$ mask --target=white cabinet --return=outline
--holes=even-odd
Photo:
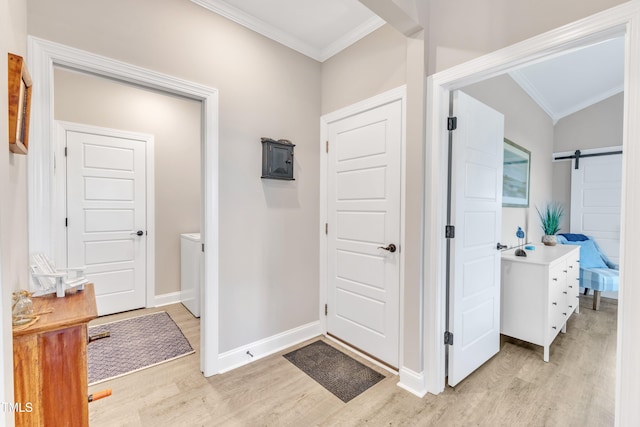
[[[501,333],[505,335],[526,341],[544,347],[544,361],[549,362],[549,347],[559,332],[566,332],[566,322],[574,311],[579,313],[579,246],[563,245],[552,246],[536,245],[534,250],[526,250],[527,257],[516,257],[513,250],[505,251],[502,256],[501,275]]]

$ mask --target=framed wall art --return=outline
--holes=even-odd
[[[11,152],[18,154],[27,154],[28,149],[29,127],[32,85],[32,81],[23,58],[12,53],[8,53],[8,130],[9,148]]]
[[[505,138],[504,143],[503,174],[503,195],[502,206],[507,207],[529,207],[530,172],[531,156],[529,151],[509,140]]]

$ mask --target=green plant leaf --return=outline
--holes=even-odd
[[[563,207],[559,203],[555,202],[551,202],[546,205],[542,212],[536,207],[539,216],[541,221],[541,225],[543,232],[547,235],[555,235],[561,229],[560,225],[560,221],[564,213]]]

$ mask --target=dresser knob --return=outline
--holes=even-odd
[[[554,326],[553,325],[552,329],[556,330],[558,329]]]
[[[569,288],[573,288],[573,286],[571,285],[569,285]]]
[[[568,313],[563,313],[564,316],[568,315],[566,314]]]
[[[563,291],[563,294],[567,294],[567,291]]]
[[[563,270],[564,273],[567,273],[567,270]]]
[[[551,279],[554,281],[555,281],[559,280],[556,278]]]
[[[552,302],[552,305],[557,305],[557,302]]]
[[[569,305],[569,308],[573,308],[573,306],[571,305]]]

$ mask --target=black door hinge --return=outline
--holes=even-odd
[[[67,147],[64,147],[64,156],[67,157]]]
[[[68,218],[65,218],[65,227],[68,227]]]
[[[455,226],[451,225],[446,225],[445,228],[445,238],[455,238]]]
[[[444,334],[444,344],[447,345],[453,345],[453,333],[446,331]]]
[[[456,129],[457,127],[457,117],[453,116],[455,117],[448,117],[447,120],[447,129],[448,131],[452,131]]]
[[[329,315],[328,314],[328,304],[325,304],[324,308],[325,310],[324,309],[325,313],[325,316]]]

